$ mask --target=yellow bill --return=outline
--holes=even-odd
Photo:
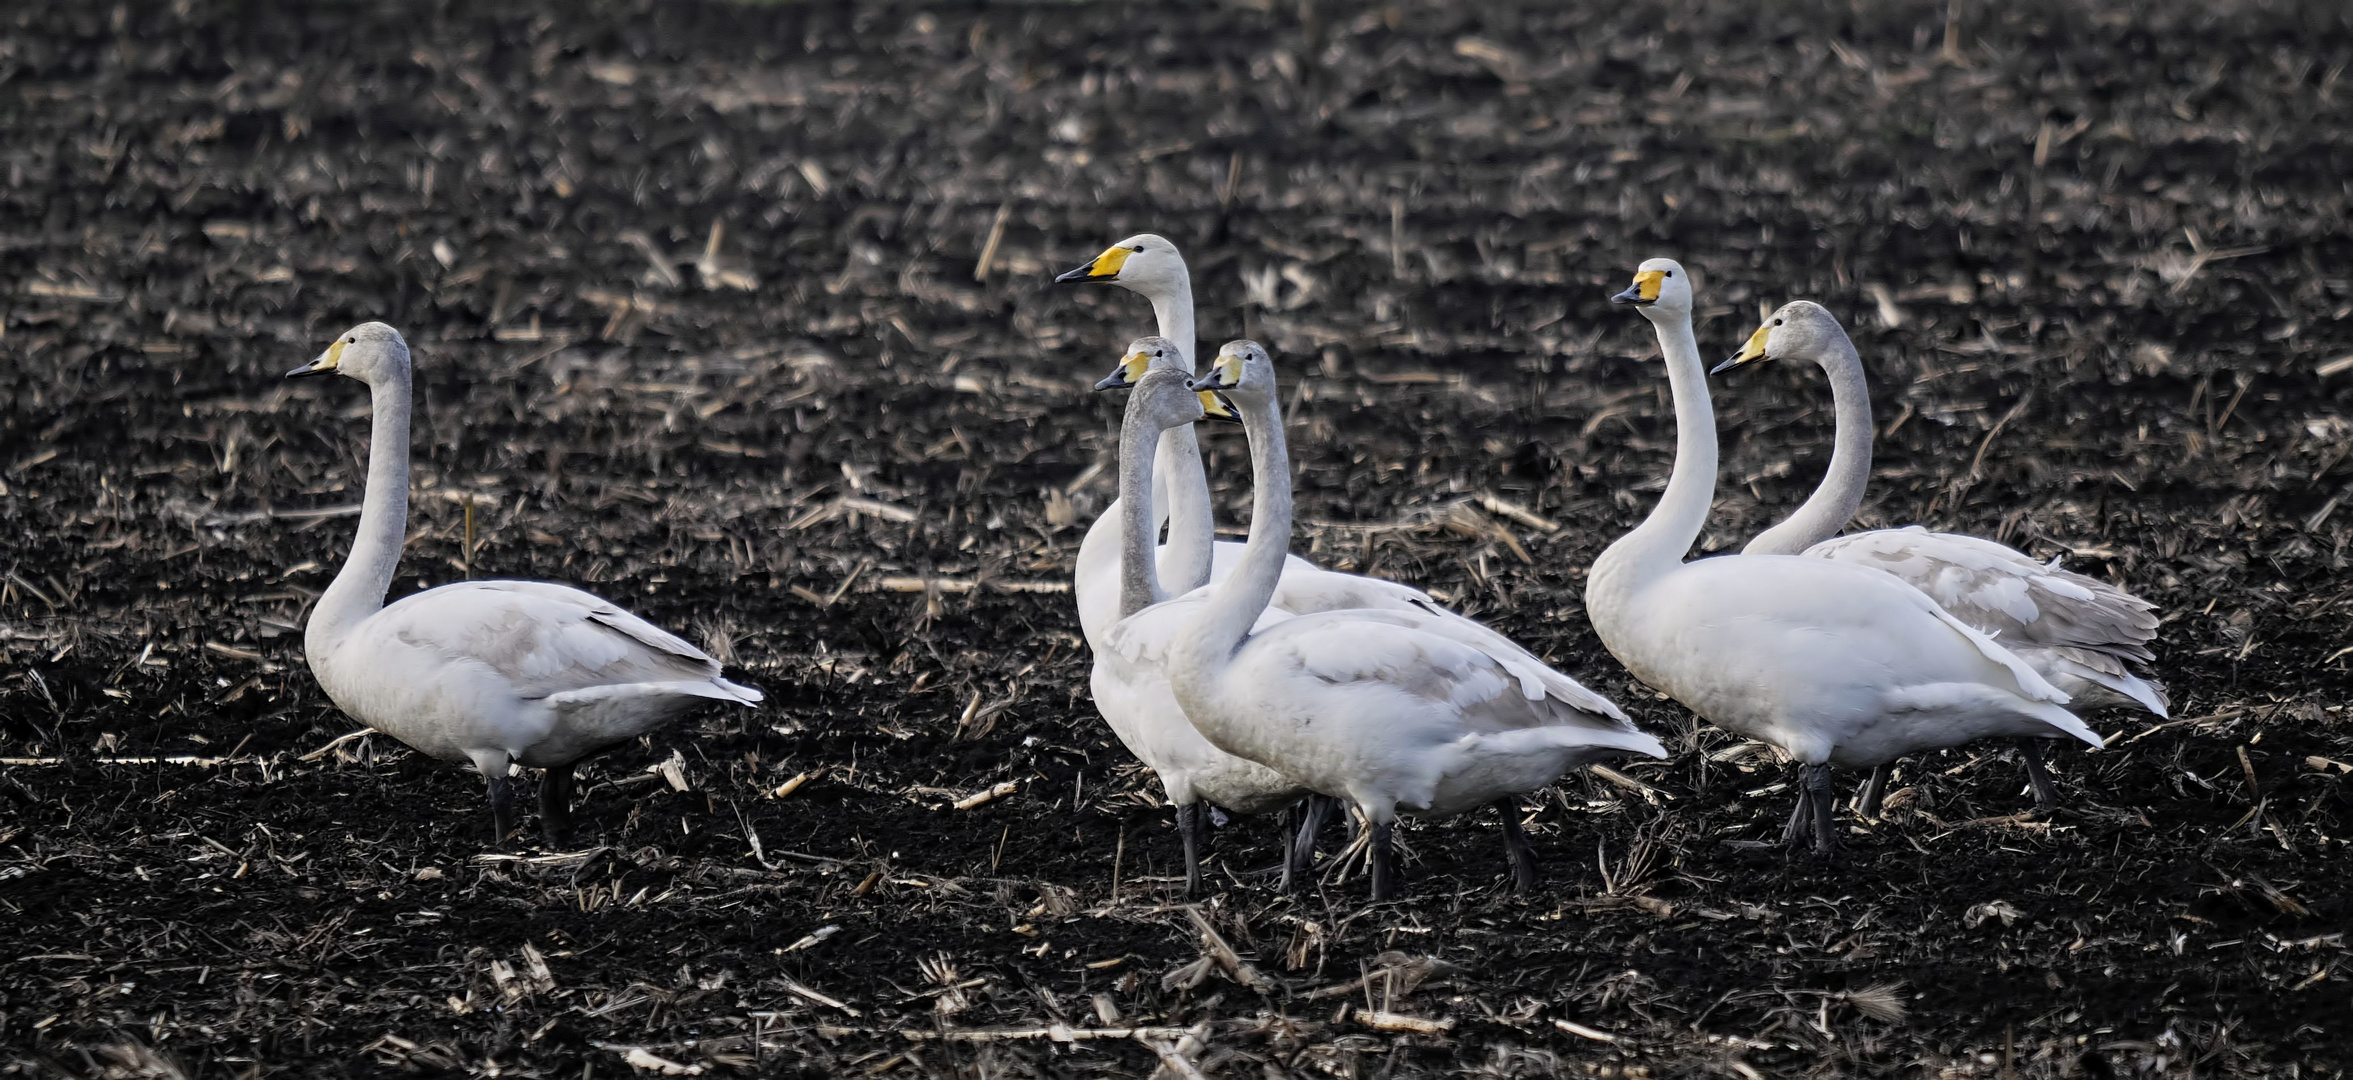
[[[1207,419],[1240,423],[1242,418],[1230,403],[1221,395],[1213,391],[1198,391]]]
[[[1055,280],[1059,282],[1098,281],[1107,281],[1116,279],[1125,262],[1135,251],[1131,247],[1115,246],[1105,250],[1090,263],[1059,275]]]
[[[1711,369],[1711,374],[1723,371],[1759,360],[1770,359],[1766,351],[1767,343],[1772,327],[1770,323],[1758,327],[1734,356]]]
[[[334,372],[338,368],[346,343],[345,339],[339,338],[311,362],[286,373],[287,379]]]
[[[1149,367],[1149,358],[1146,353],[1139,351],[1126,355],[1110,374],[1094,385],[1097,391],[1130,388],[1142,379]]]

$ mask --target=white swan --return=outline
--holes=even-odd
[[[1151,525],[1156,537],[1163,522],[1169,525],[1168,540],[1157,560],[1165,591],[1174,596],[1209,581],[1215,541],[1210,493],[1193,426],[1181,425],[1163,432],[1153,473]],[[1173,244],[1154,234],[1139,234],[1119,242],[1085,265],[1058,276],[1056,282],[1114,283],[1146,296],[1153,306],[1159,331],[1150,363],[1194,374],[1194,310],[1188,270]],[[1074,593],[1080,612],[1082,632],[1092,646],[1118,618],[1121,513],[1109,506],[1089,529],[1081,543],[1074,570]]]
[[[703,651],[585,591],[544,582],[493,580],[452,583],[383,604],[403,547],[409,479],[410,353],[399,333],[381,322],[356,326],[287,378],[338,372],[369,385],[373,415],[364,504],[355,541],[343,569],[319,598],[304,629],[307,664],[330,699],[352,717],[435,759],[472,763],[486,779],[498,839],[505,839],[516,823],[510,763],[546,770],[540,791],[543,822],[551,845],[566,841],[574,763],[647,732],[706,699],[753,705],[762,694],[720,677],[721,666]]]
[[[1170,642],[1184,627],[1185,608],[1159,603],[1166,598],[1156,573],[1148,507],[1153,450],[1163,431],[1203,419],[1206,407],[1227,409],[1207,392],[1192,391],[1186,373],[1165,368],[1148,372],[1134,384],[1120,435],[1120,498],[1113,506],[1124,516],[1119,619],[1111,633],[1124,647],[1096,649],[1090,688],[1097,708],[1126,748],[1155,772],[1173,808],[1184,851],[1186,895],[1198,895],[1201,886],[1200,845],[1206,833],[1203,801],[1246,815],[1280,810],[1309,793],[1296,782],[1268,767],[1218,750],[1194,728],[1174,698],[1164,670]],[[1262,626],[1288,616],[1271,610],[1260,621]],[[1294,860],[1286,855],[1283,872],[1288,885]],[[1157,339],[1144,339],[1130,348],[1147,351]]]
[[[1783,306],[1764,321],[1735,356],[1712,369],[1711,374],[1762,360],[1809,360],[1823,368],[1831,388],[1836,419],[1834,451],[1824,480],[1799,509],[1745,546],[1747,554],[1798,554],[1883,568],[1925,592],[1949,613],[1995,638],[2069,696],[2077,711],[2110,706],[2136,707],[2165,718],[2168,704],[2161,686],[2131,670],[2155,659],[2148,646],[2158,626],[2154,605],[2108,583],[2042,563],[1996,541],[1913,526],[1836,535],[1853,516],[1869,483],[1874,429],[1864,369],[1855,345],[1832,314],[1817,303],[1798,299]],[[2058,801],[2037,739],[2020,743],[2038,803],[2048,808]],[[1860,808],[1866,816],[1876,816],[1890,766],[1881,765],[1866,784]]]
[[[1246,814],[1260,813],[1273,797],[1273,774],[1211,746],[1188,726],[1178,730],[1164,720],[1185,721],[1158,674],[1163,653],[1137,630],[1132,660],[1103,644],[1111,628],[1137,611],[1127,600],[1126,539],[1131,521],[1152,533],[1151,520],[1128,508],[1145,488],[1122,484],[1119,495],[1080,542],[1077,585],[1080,626],[1096,659],[1096,678],[1114,678],[1110,696],[1096,693],[1096,704],[1127,750],[1159,773],[1176,813],[1176,829],[1186,848],[1186,890],[1199,889],[1201,844],[1208,836],[1198,799]],[[1500,633],[1448,609],[1419,588],[1318,567],[1287,552],[1268,614],[1302,614],[1374,607],[1427,616],[1424,626],[1501,657],[1529,678],[1544,678],[1545,663]],[[1192,376],[1186,353],[1164,336],[1140,336],[1109,375],[1094,384],[1095,391],[1121,391],[1154,372]],[[1307,801],[1296,835],[1286,834],[1282,886],[1309,865],[1332,802],[1319,796]],[[1207,514],[1207,475],[1200,475],[1200,453],[1190,434],[1180,453],[1170,457],[1167,433],[1161,433],[1159,461],[1191,461],[1200,490],[1199,501],[1181,501],[1170,533],[1179,529],[1184,506],[1198,506]],[[1153,552],[1153,603],[1210,583],[1201,577],[1174,582],[1154,564],[1175,542]],[[1240,561],[1243,545],[1219,540],[1216,579],[1224,579]],[[1127,450],[1128,429],[1122,426],[1122,479],[1134,458]],[[1157,634],[1175,633],[1177,622],[1160,618]],[[1596,695],[1587,708],[1617,709]],[[1135,682],[1125,695],[1117,682]],[[1157,715],[1163,700],[1172,713]],[[1285,780],[1294,796],[1305,793]]]
[[[1817,851],[1832,850],[1830,766],[1876,766],[1905,754],[1995,736],[2074,736],[2098,747],[2102,740],[2062,706],[2067,697],[2009,651],[1941,609],[1927,595],[1882,570],[1819,559],[1747,554],[1683,561],[1710,510],[1718,461],[1713,417],[1691,324],[1691,293],[1686,272],[1671,259],[1642,262],[1631,287],[1611,299],[1636,305],[1657,331],[1674,399],[1678,439],[1671,479],[1651,516],[1598,557],[1587,578],[1586,609],[1606,648],[1637,676],[1719,727],[1778,746],[1799,762],[1802,792],[1786,833],[1794,842],[1810,823]]]
[[[1270,766],[1315,791],[1353,802],[1371,824],[1371,890],[1377,901],[1395,892],[1391,829],[1398,813],[1446,817],[1541,787],[1571,767],[1620,751],[1664,756],[1664,748],[1604,699],[1518,650],[1484,650],[1443,629],[1450,619],[1417,609],[1328,611],[1263,622],[1281,575],[1292,519],[1289,467],[1271,360],[1256,342],[1228,342],[1208,376],[1194,386],[1224,392],[1240,413],[1249,437],[1255,487],[1251,535],[1240,566],[1212,589],[1158,605],[1137,618],[1182,616],[1186,623],[1167,648],[1166,667],[1176,698],[1197,730],[1221,750]],[[1518,887],[1534,878],[1534,853],[1519,829],[1517,808],[1506,804],[1503,818]],[[1123,632],[1111,635],[1111,648],[1143,654],[1145,645]]]
[[[1112,283],[1145,296],[1153,304],[1159,335],[1133,343],[1125,363],[1096,389],[1113,389],[1131,385],[1147,370],[1164,368],[1195,374],[1194,308],[1187,265],[1172,243],[1155,234],[1140,234],[1120,241],[1086,264],[1058,276],[1056,282]],[[1165,593],[1174,596],[1227,576],[1242,557],[1242,543],[1215,540],[1210,492],[1195,433],[1188,424],[1164,433],[1153,473],[1153,530],[1168,524],[1168,539],[1156,561]],[[1287,557],[1273,607],[1295,614],[1370,607],[1423,610],[1453,615],[1422,590],[1376,578],[1322,569],[1294,554]],[[1074,591],[1085,636],[1092,647],[1118,617],[1120,514],[1116,506],[1107,508],[1083,537],[1074,568]]]

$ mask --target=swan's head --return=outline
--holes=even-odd
[[[1147,336],[1133,341],[1112,373],[1095,384],[1096,391],[1135,388],[1151,373],[1166,371],[1190,377],[1190,367],[1180,350],[1170,340],[1156,336]],[[1208,418],[1230,422],[1239,422],[1239,416],[1229,403],[1213,391],[1203,390],[1197,394],[1202,409]]]
[[[1613,303],[1634,305],[1642,309],[1648,318],[1653,311],[1686,316],[1692,311],[1692,294],[1688,274],[1680,264],[1670,259],[1654,258],[1645,261],[1638,267],[1631,286],[1610,298]]]
[[[1855,348],[1851,341],[1847,341],[1847,327],[1838,326],[1838,316],[1814,301],[1788,301],[1780,310],[1765,316],[1765,321],[1732,358],[1707,370],[1709,374],[1763,360],[1811,360],[1818,365],[1845,348]]]
[[[1127,426],[1155,433],[1201,420],[1208,414],[1204,403],[1214,397],[1209,391],[1197,392],[1190,387],[1190,376],[1181,371],[1170,369],[1156,369],[1148,372],[1133,385],[1126,412]]]
[[[1153,299],[1171,295],[1189,286],[1187,268],[1175,245],[1160,235],[1146,233],[1129,237],[1108,248],[1090,262],[1060,275],[1054,281],[1065,283],[1088,282],[1115,284]]]
[[[410,352],[401,334],[383,322],[367,322],[354,327],[341,334],[314,360],[285,374],[288,379],[336,372],[373,385],[384,378],[407,378],[410,368]]]
[[[1711,374],[1761,360],[1810,360],[1818,363],[1832,354],[1838,344],[1847,340],[1847,336],[1834,316],[1819,304],[1808,300],[1797,300],[1786,304],[1771,314],[1747,340],[1737,354],[1711,369]]]
[[[1224,343],[1206,375],[1194,381],[1195,389],[1221,391],[1240,403],[1257,404],[1273,399],[1277,391],[1275,370],[1269,354],[1259,343],[1245,338]]]
[[[1190,365],[1176,345],[1167,339],[1159,336],[1145,336],[1131,342],[1113,372],[1095,384],[1097,391],[1131,388],[1140,382],[1146,372],[1153,370],[1178,370],[1190,375]]]

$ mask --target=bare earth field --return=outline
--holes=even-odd
[[[2347,719],[2353,470],[2353,14],[2341,3],[1579,4],[867,7],[715,3],[310,5],[21,2],[0,11],[0,1073],[48,1078],[443,1075],[1174,1076],[2343,1076],[2353,1043],[2353,726]],[[1205,347],[1248,333],[1284,366],[1304,524],[1295,547],[1331,565],[1421,583],[1622,702],[1676,753],[1615,783],[1579,773],[1526,805],[1546,881],[1512,896],[1493,818],[1406,827],[1405,901],[1373,907],[1339,860],[1301,897],[1274,891],[1275,832],[1239,817],[1217,832],[1210,898],[1184,905],[1169,810],[1092,711],[1067,578],[1082,528],[1111,496],[1116,402],[1085,389],[1151,321],[1139,297],[1046,283],[1114,239],[1152,229],[1192,258]],[[1699,279],[1703,348],[1729,355],[1766,305],[1812,296],[1846,320],[1872,371],[1881,456],[1862,526],[1926,523],[2001,539],[2157,601],[2174,720],[2094,714],[2109,748],[2056,756],[2067,808],[2033,813],[2014,752],[1992,743],[1905,763],[1883,821],[1855,820],[1836,862],[1771,846],[1789,805],[1782,764],[1630,682],[1585,625],[1582,569],[1656,498],[1674,439],[1650,327],[1604,300],[1649,255],[1679,257]],[[349,546],[366,442],[366,393],[344,380],[280,381],[347,325],[381,317],[417,351],[416,505],[398,594],[473,574],[575,582],[707,645],[770,704],[700,715],[586,769],[578,851],[492,843],[479,777],[352,731],[303,667],[298,626]],[[1726,465],[1704,552],[1731,549],[1805,496],[1829,455],[1829,397],[1818,371],[1766,364],[1714,379]],[[1246,447],[1227,432],[1209,439],[1227,523],[1247,525]]]

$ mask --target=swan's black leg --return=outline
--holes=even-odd
[[[517,816],[516,800],[511,779],[503,772],[487,777],[487,790],[494,821],[494,844],[502,844],[517,827]]]
[[[2033,790],[2037,806],[2048,811],[2058,806],[2060,801],[2053,779],[2044,760],[2043,740],[2036,738],[2023,738],[2018,740],[2026,771]]]
[[[1793,809],[1784,830],[1783,841],[1791,845],[1801,843],[1811,826],[1813,815],[1813,806],[1809,795],[1802,785],[1802,766],[1801,781],[1796,787]]]
[[[1392,841],[1393,823],[1377,822],[1371,825],[1369,853],[1371,900],[1376,903],[1392,899],[1396,891],[1394,856]]]
[[[1200,840],[1204,822],[1204,804],[1196,801],[1176,807],[1176,825],[1182,844],[1186,868],[1185,881],[1185,895],[1189,898],[1197,896],[1201,890],[1202,875],[1199,857]]]
[[[1857,812],[1860,817],[1874,819],[1879,818],[1887,786],[1892,774],[1892,762],[1875,766],[1868,778],[1858,801]]]
[[[1801,785],[1805,790],[1801,797],[1812,804],[1812,810],[1815,852],[1820,855],[1829,855],[1835,851],[1836,843],[1833,831],[1833,799],[1831,768],[1827,763],[1803,765],[1800,770]]]
[[[1292,888],[1297,819],[1301,814],[1300,805],[1295,802],[1281,811],[1276,824],[1281,840],[1281,863],[1277,890],[1287,894]]]
[[[1537,884],[1537,858],[1534,849],[1519,820],[1519,809],[1514,800],[1506,798],[1496,804],[1502,816],[1504,838],[1513,873],[1515,893],[1525,894]]]
[[[1299,826],[1290,851],[1298,877],[1291,877],[1287,868],[1286,884],[1302,879],[1312,868],[1320,832],[1335,804],[1334,800],[1322,795],[1310,794],[1303,799]]]
[[[546,768],[543,772],[539,795],[545,842],[551,850],[563,850],[569,846],[572,829],[571,804],[574,791],[574,764],[567,763]]]

